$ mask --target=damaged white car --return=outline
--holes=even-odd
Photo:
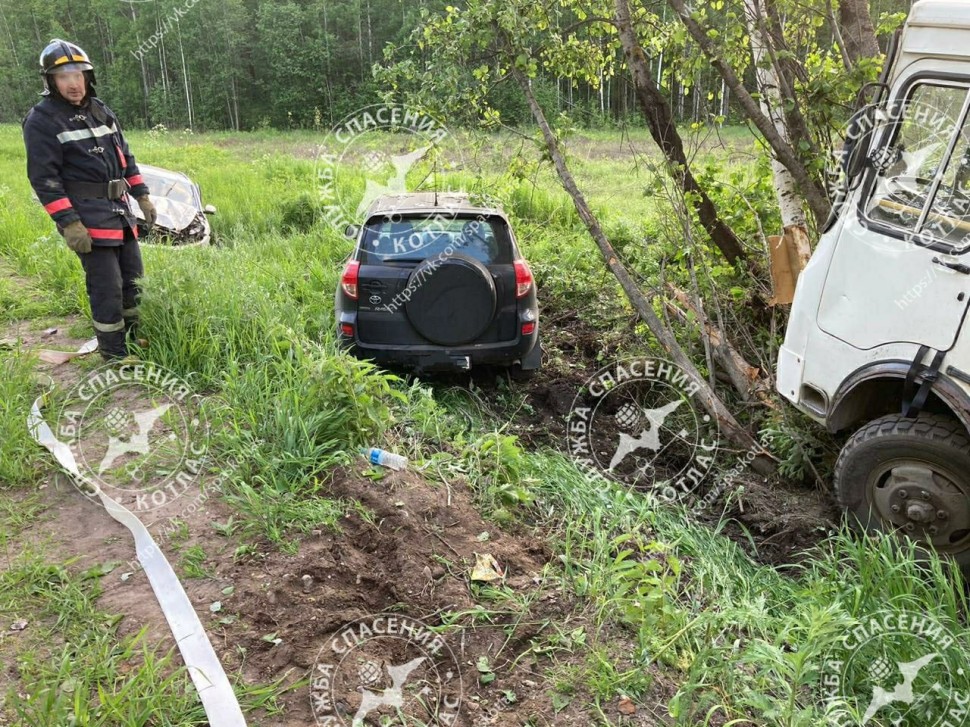
[[[129,206],[139,221],[139,232],[144,242],[175,246],[212,244],[213,236],[207,215],[216,214],[216,208],[211,205],[203,205],[199,187],[185,174],[145,164],[139,164],[139,169],[150,191],[150,195],[157,212],[157,221],[150,232],[144,228],[144,216],[135,200],[129,196]]]

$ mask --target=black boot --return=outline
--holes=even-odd
[[[108,361],[120,359],[124,358],[127,354],[127,350],[125,342],[125,334],[124,330],[108,332],[96,332],[100,354],[104,360]]]
[[[136,313],[135,315],[124,317],[124,330],[127,338],[130,340],[137,338],[139,325],[139,319]]]

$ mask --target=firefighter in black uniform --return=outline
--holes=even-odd
[[[41,52],[40,63],[44,84],[43,99],[30,110],[23,123],[28,178],[40,201],[53,220],[71,250],[77,253],[84,269],[93,322],[102,356],[107,360],[126,356],[126,336],[137,323],[139,290],[137,280],[144,274],[137,238],[137,221],[128,206],[128,194],[135,198],[150,228],[157,216],[148,191],[114,114],[95,94],[95,71],[86,53],[76,45],[56,38]]]

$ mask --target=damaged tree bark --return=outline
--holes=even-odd
[[[761,377],[759,368],[749,363],[733,345],[724,333],[708,319],[706,315],[691,301],[687,293],[668,282],[665,286],[678,305],[674,305],[671,301],[666,301],[666,306],[669,311],[683,321],[688,322],[688,311],[701,326],[705,337],[710,343],[715,360],[727,376],[735,390],[745,398],[755,397],[765,406],[775,410],[776,405],[769,395],[770,385]]]
[[[670,330],[666,328],[652,308],[652,295],[648,297],[639,288],[619,259],[571,174],[559,148],[559,143],[535,97],[529,80],[523,72],[513,64],[511,72],[523,93],[533,116],[540,129],[548,151],[563,186],[572,199],[578,213],[600,251],[609,270],[616,277],[635,310],[673,361],[699,385],[699,394],[706,411],[717,421],[721,431],[731,442],[743,449],[758,452],[750,466],[761,475],[773,474],[776,468],[773,460],[737,420],[697,370]]]
[[[747,258],[739,240],[729,226],[722,221],[713,202],[696,180],[690,169],[682,140],[676,128],[671,108],[652,79],[646,59],[634,32],[627,0],[615,0],[615,22],[633,83],[637,102],[646,119],[652,137],[663,153],[673,177],[692,205],[702,225],[712,241],[730,263]]]

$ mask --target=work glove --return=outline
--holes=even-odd
[[[62,233],[69,248],[77,253],[84,254],[91,252],[92,246],[92,239],[88,231],[79,219],[70,223],[64,227]]]
[[[143,195],[143,196],[136,198],[136,200],[144,216],[146,226],[149,228],[153,227],[157,218],[156,208],[151,201],[149,195]]]

